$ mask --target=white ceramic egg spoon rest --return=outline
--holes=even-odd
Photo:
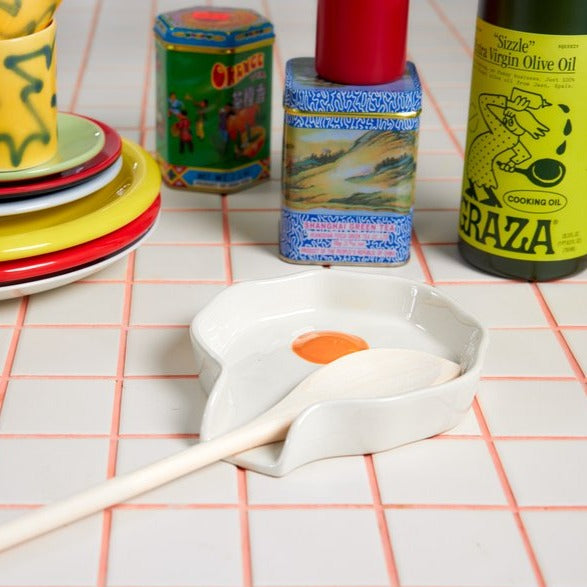
[[[0,527],[0,551],[8,548],[156,488],[205,466],[251,448],[285,439],[288,429],[297,416],[312,405],[333,400],[376,398],[396,396],[443,383],[457,377],[461,367],[452,361],[421,351],[402,349],[386,349],[382,348],[360,351],[344,356],[312,373],[269,410],[241,427],[128,474],[113,478],[95,487],[35,511]]]

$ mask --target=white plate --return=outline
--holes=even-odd
[[[12,201],[4,201],[0,198],[0,216],[14,215],[46,209],[75,201],[93,193],[110,183],[118,174],[122,166],[122,157],[119,157],[112,165],[105,170],[97,174],[89,180],[77,185],[39,196],[33,196]]]
[[[150,229],[141,237],[131,245],[114,255],[91,265],[55,276],[49,277],[9,286],[0,287],[0,300],[12,299],[34,294],[53,289],[75,282],[101,270],[106,268],[120,260],[137,248],[152,234],[157,224],[157,220]]]
[[[447,383],[390,398],[335,401],[314,405],[298,417],[289,430],[285,443],[276,443],[239,454],[230,460],[240,466],[278,477],[305,463],[327,457],[378,452],[443,432],[457,425],[470,406],[474,396],[487,341],[487,333],[481,324],[440,291],[425,284],[398,278],[332,269],[305,272],[282,278],[242,283],[229,287],[212,300],[194,319],[190,330],[203,388],[209,395],[202,422],[201,438],[205,440],[218,436],[250,420],[274,404],[300,381],[319,366],[303,359],[292,351],[292,342],[302,334],[314,331],[336,331],[361,337],[372,347],[412,348],[436,354],[461,364],[462,375]]]

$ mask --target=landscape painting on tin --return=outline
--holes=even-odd
[[[417,134],[413,131],[388,131],[342,130],[286,127],[284,170],[284,185],[285,203],[289,208],[303,210],[322,208],[349,210],[358,209],[408,212],[413,204],[414,177],[416,164]]]

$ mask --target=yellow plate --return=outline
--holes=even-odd
[[[114,180],[104,187],[83,199],[46,210],[0,218],[0,261],[24,258],[55,251],[78,245],[102,236],[127,224],[147,209],[160,192],[161,178],[158,166],[149,154],[137,145],[123,138],[122,154],[123,158],[122,169]]]

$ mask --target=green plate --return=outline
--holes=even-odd
[[[4,182],[42,177],[65,171],[86,162],[100,152],[104,146],[105,138],[103,130],[93,122],[84,117],[73,114],[58,113],[58,151],[56,155],[44,164],[26,169],[0,172],[0,182]]]

